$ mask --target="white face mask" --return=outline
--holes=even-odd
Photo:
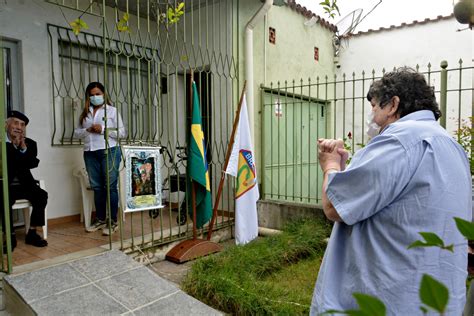
[[[90,97],[90,101],[94,106],[98,106],[103,104],[104,102],[104,96],[102,95],[98,95],[96,96],[92,96]]]
[[[371,110],[367,117],[366,124],[367,122],[366,134],[370,137],[368,138],[372,138],[378,135],[380,131],[380,127],[374,120],[374,112],[372,111]]]

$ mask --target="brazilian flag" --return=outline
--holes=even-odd
[[[187,173],[190,180],[196,183],[195,187],[196,205],[196,227],[200,228],[209,221],[212,215],[212,205],[210,187],[210,183],[207,160],[206,159],[206,151],[199,101],[196,84],[192,82],[193,91],[192,95],[193,103],[191,133],[189,143]],[[191,189],[189,186],[187,192],[189,212],[187,213],[192,214],[192,194]]]

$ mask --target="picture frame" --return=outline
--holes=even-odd
[[[124,151],[126,174],[125,184],[126,206],[124,212],[132,212],[163,208],[162,199],[162,190],[160,166],[161,166],[161,158],[160,147],[130,146],[123,146]]]

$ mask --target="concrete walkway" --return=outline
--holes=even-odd
[[[96,255],[79,259],[38,270],[17,275],[5,276],[3,280],[3,289],[6,308],[6,312],[12,315],[155,315],[223,315],[218,311],[213,309],[188,295],[182,291],[174,284],[164,279],[118,250],[113,250]]]

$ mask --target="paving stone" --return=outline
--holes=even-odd
[[[168,296],[144,307],[134,311],[134,315],[138,316],[159,315],[204,315],[208,316],[213,315],[224,315],[224,314],[208,306],[181,291]]]
[[[3,279],[8,282],[18,293],[28,303],[53,294],[62,291],[70,289],[89,283],[89,281],[83,276],[78,273],[71,267],[67,265],[60,265],[14,276],[7,276]]]
[[[179,289],[175,285],[160,277],[145,267],[140,267],[142,268],[132,270],[97,282],[96,285],[118,301],[130,309],[134,309],[152,302],[171,293],[175,292]]]
[[[91,284],[86,286],[70,290],[66,292],[62,292],[31,304],[31,308],[39,315],[117,315],[130,311],[111,298],[94,285]]]
[[[9,295],[6,313],[0,313],[0,316],[10,313],[16,314],[21,310],[27,312],[32,312],[38,315],[186,315],[223,315],[181,291],[175,284],[161,277],[146,267],[136,262],[131,258],[119,251],[109,251],[103,253],[47,268],[21,274],[4,277],[4,281],[8,283]],[[166,274],[173,273],[177,267],[173,266]]]
[[[99,255],[89,257],[72,262],[69,264],[93,281],[96,281],[106,277],[140,267],[141,265],[128,256],[117,250],[112,250]]]

